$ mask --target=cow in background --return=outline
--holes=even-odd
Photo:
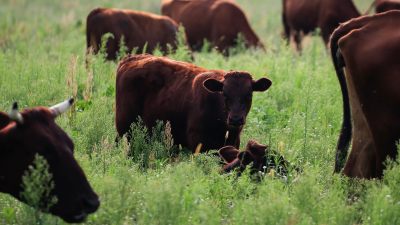
[[[283,8],[282,18],[284,27],[285,37],[289,41],[292,35],[297,46],[298,51],[301,52],[301,42],[302,36],[301,32],[307,34],[319,27],[321,30],[321,34],[325,44],[328,44],[330,35],[339,25],[339,24],[347,21],[353,18],[357,18],[361,15],[355,6],[352,0],[282,0]]]
[[[161,16],[149,13],[132,10],[128,10],[108,8],[101,8],[99,7],[92,10],[87,17],[86,28],[87,48],[93,47],[94,54],[99,52],[101,45],[101,39],[103,35],[109,32],[113,34],[114,38],[109,38],[106,45],[108,60],[115,60],[117,56],[116,52],[120,49],[119,44],[123,35],[125,44],[127,48],[127,52],[131,53],[134,47],[138,47],[137,52],[142,53],[146,45],[145,53],[152,53],[158,45],[165,56],[169,52],[168,45],[170,45],[174,51],[177,48],[176,43],[176,37],[179,27],[177,23],[167,16]]]
[[[82,222],[86,219],[87,214],[95,212],[98,208],[100,203],[98,196],[92,189],[86,178],[84,173],[73,156],[74,149],[74,145],[71,139],[55,122],[55,117],[67,110],[72,103],[73,99],[64,102],[50,108],[42,107],[31,108],[18,112],[18,107],[15,101],[9,114],[0,111],[0,192],[7,193],[20,200],[26,202],[20,195],[23,190],[21,185],[23,176],[25,172],[34,160],[36,154],[43,156],[47,161],[49,165],[49,171],[55,184],[51,194],[56,196],[58,201],[50,209],[50,213],[60,217],[65,221],[69,223],[75,223]]]
[[[139,115],[142,119],[144,124],[149,130],[156,125],[156,120],[170,121],[172,134],[176,145],[180,144],[184,147],[189,147],[194,153],[198,144],[202,144],[201,152],[223,147],[225,143],[239,148],[240,142],[240,135],[246,122],[246,117],[251,107],[253,92],[266,91],[273,83],[267,78],[254,79],[250,73],[242,71],[234,71],[226,72],[218,70],[207,70],[188,63],[176,61],[165,57],[156,57],[148,54],[125,57],[119,64],[116,75],[116,108],[115,121],[117,131],[120,137],[130,131],[131,124],[137,120]],[[230,132],[226,140],[226,132]]]
[[[218,51],[227,53],[228,48],[237,45],[238,32],[244,35],[246,47],[259,47],[262,49],[266,49],[250,25],[243,10],[236,4],[234,2],[221,0],[200,0],[196,1],[178,0],[163,0],[162,2],[161,9],[162,15],[169,16],[179,24],[184,26],[189,45],[195,50],[201,50],[205,38],[212,43],[216,48],[217,46]]]
[[[342,92],[343,104],[343,122],[338,142],[335,166],[335,172],[340,172],[345,162],[342,173],[349,177],[368,178],[380,178],[383,174],[385,160],[389,157],[393,159],[397,156],[397,148],[396,143],[400,138],[400,93],[398,85],[400,81],[400,71],[399,56],[400,46],[398,38],[400,34],[398,27],[400,22],[400,11],[395,10],[384,13],[361,17],[341,25],[332,35],[330,43],[331,55]],[[347,151],[351,139],[353,139],[351,151],[346,163]],[[352,129],[352,120],[354,125]]]

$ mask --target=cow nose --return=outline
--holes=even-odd
[[[97,198],[83,198],[82,200],[83,208],[84,212],[89,214],[90,213],[94,213],[98,208],[100,204],[100,200]]]
[[[229,117],[229,124],[233,126],[239,126],[243,125],[243,117]]]

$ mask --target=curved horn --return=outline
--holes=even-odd
[[[14,121],[18,124],[23,124],[24,122],[24,120],[22,116],[18,111],[18,105],[16,101],[15,101],[12,106],[11,110],[9,111],[9,115],[10,119]]]
[[[70,98],[70,99],[58,104],[51,107],[50,108],[50,109],[53,113],[54,117],[56,117],[60,115],[66,111],[72,104],[74,100],[74,98]]]

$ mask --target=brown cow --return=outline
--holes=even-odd
[[[0,110],[0,140],[1,144],[0,157],[0,192],[7,193],[22,201],[25,201],[20,194],[23,190],[21,186],[22,181],[22,177],[35,158],[35,154],[39,154],[45,158],[49,165],[49,171],[52,175],[55,186],[51,193],[57,197],[57,203],[50,208],[50,213],[60,217],[68,223],[74,223],[83,222],[89,213],[93,213],[98,209],[100,202],[97,195],[92,189],[86,178],[84,173],[73,156],[74,145],[71,139],[55,122],[55,117],[66,111],[73,101],[73,98],[50,108],[40,107],[25,109],[19,114],[16,101],[8,115]]]
[[[246,117],[251,107],[253,91],[266,91],[273,83],[265,77],[255,81],[250,73],[241,71],[234,71],[226,72],[218,70],[207,70],[188,63],[175,61],[164,57],[155,57],[148,54],[125,57],[119,64],[116,77],[116,116],[115,120],[117,132],[121,136],[130,131],[130,126],[139,116],[143,119],[143,123],[150,129],[156,125],[156,120],[170,121],[174,143],[189,147],[193,152],[201,142],[202,146],[201,152],[213,149],[218,149],[224,146],[224,143],[238,148],[240,144],[240,134],[246,122]],[[229,137],[225,140],[226,131],[229,131]]]
[[[390,0],[376,0],[375,5],[375,9],[376,13],[380,13],[392,10],[400,10],[400,1]]]
[[[299,172],[302,171],[301,170],[284,159],[282,155],[277,152],[273,150],[269,150],[268,145],[262,145],[257,142],[253,140],[249,140],[244,151],[240,151],[236,148],[232,146],[225,146],[219,150],[219,154],[223,160],[227,163],[221,170],[226,172],[230,172],[236,169],[240,172],[244,171],[247,165],[253,162],[252,169],[252,174],[258,171],[263,172],[269,172],[268,168],[273,168],[281,175],[286,175],[289,171],[290,167]]]
[[[219,52],[222,52],[228,48],[237,44],[236,40],[239,32],[243,34],[246,40],[246,47],[254,46],[266,49],[260,41],[258,37],[251,27],[242,9],[236,4],[230,1],[218,0],[201,0],[197,1],[177,0],[163,0],[161,7],[162,14],[170,17],[175,20],[179,25],[181,22],[184,27],[188,42],[193,50],[201,50],[205,38],[216,46]]]
[[[360,16],[360,14],[351,0],[282,0],[283,4],[283,10],[282,17],[285,33],[285,38],[290,39],[292,35],[296,43],[298,51],[301,51],[301,31],[305,34],[315,30],[318,26],[321,30],[323,39],[326,44],[328,44],[330,35],[339,24]]]
[[[152,53],[159,44],[163,53],[168,54],[168,45],[172,46],[172,50],[176,49],[176,35],[178,31],[178,25],[170,18],[165,16],[161,16],[145,12],[108,8],[101,8],[99,7],[92,10],[87,17],[86,33],[87,41],[87,48],[93,47],[94,52],[98,53],[101,43],[101,37],[105,34],[109,32],[113,34],[115,39],[109,38],[106,45],[107,51],[107,60],[116,60],[116,52],[119,51],[119,44],[122,36],[124,37],[124,41],[128,49],[128,53],[132,52],[134,47],[138,47],[137,53],[142,53],[145,45],[147,44],[145,52]]]
[[[353,139],[351,151],[342,173],[350,177],[369,178],[381,178],[384,168],[383,164],[387,157],[395,158],[397,151],[396,143],[400,137],[400,94],[398,86],[400,79],[400,64],[398,64],[400,47],[398,40],[400,33],[398,26],[400,19],[400,11],[388,11],[390,12],[357,18],[341,25],[332,35],[330,45],[332,58],[342,91],[344,114],[340,137],[338,141],[335,171],[339,173],[347,157],[347,149],[353,132]],[[351,116],[353,118],[354,128],[352,131]],[[346,76],[343,68],[345,66]]]

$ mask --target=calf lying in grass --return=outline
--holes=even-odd
[[[230,172],[238,168],[237,171],[242,172],[245,170],[246,166],[252,164],[251,169],[251,173],[253,174],[259,171],[262,172],[269,171],[269,169],[274,169],[278,174],[285,175],[290,172],[291,168],[301,173],[301,169],[293,165],[284,159],[284,157],[276,151],[268,149],[268,145],[260,145],[257,141],[249,140],[244,151],[238,151],[235,147],[231,146],[225,146],[219,150],[219,154],[222,158],[227,164],[220,171]]]

